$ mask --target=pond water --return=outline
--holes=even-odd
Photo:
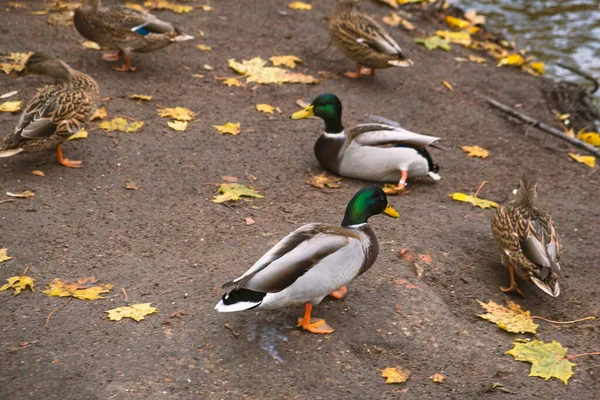
[[[515,41],[518,47],[526,50],[547,64],[547,71],[550,76],[568,77],[573,75],[568,71],[552,66],[550,62],[559,62],[575,67],[600,79],[600,0],[452,0],[452,4],[459,6],[465,10],[474,9],[486,17],[486,23],[492,30],[504,32],[508,38]]]

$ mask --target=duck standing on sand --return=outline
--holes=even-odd
[[[329,36],[334,45],[347,57],[357,63],[357,71],[343,74],[350,78],[358,78],[362,75],[374,75],[375,69],[388,68],[393,66],[400,67],[407,67],[414,64],[411,60],[406,58],[400,47],[384,28],[371,18],[355,10],[355,2],[351,0],[346,0],[339,3],[329,21]]]
[[[334,331],[323,319],[311,319],[312,307],[319,304],[323,298],[365,272],[372,266],[378,255],[379,247],[377,239],[367,221],[371,216],[383,213],[396,219],[399,215],[388,203],[385,193],[378,187],[365,187],[358,191],[348,204],[341,226],[316,223],[305,225],[286,236],[257,261],[250,269],[241,276],[227,283],[223,287],[233,287],[214,308],[220,312],[230,312],[254,309],[273,309],[304,304],[305,310],[304,316],[298,320],[298,325],[309,332],[321,334],[330,333]]]
[[[65,63],[51,56],[41,53],[34,53],[29,57],[24,70],[24,74],[39,74],[48,76],[54,79],[55,83],[46,87],[37,93],[27,105],[16,126],[14,132],[8,135],[0,141],[0,158],[7,157],[23,152],[45,151],[56,148],[58,162],[65,166],[75,168],[81,167],[82,162],[64,158],[62,153],[61,144],[72,135],[78,132],[89,120],[95,112],[99,103],[100,92],[98,84],[89,76],[83,73],[72,69]]]
[[[322,94],[315,98],[308,107],[291,115],[290,119],[302,119],[314,116],[320,117],[325,123],[325,130],[315,144],[314,149],[317,160],[327,170],[337,175],[376,182],[398,182],[397,191],[403,190],[409,176],[413,177],[428,176],[435,180],[439,180],[439,167],[434,163],[426,147],[440,140],[440,138],[418,134],[399,127],[379,123],[359,124],[345,131],[341,123],[342,105],[338,97],[332,94]]]
[[[515,272],[523,280],[530,280],[539,288],[552,297],[559,297],[560,289],[558,281],[561,270],[559,262],[562,252],[561,242],[550,214],[537,208],[537,185],[536,178],[532,175],[524,174],[521,178],[514,200],[496,209],[492,216],[491,224],[493,240],[500,251],[502,264],[509,269],[511,283],[508,288],[499,287],[504,292],[516,291],[523,295],[517,286],[514,277]]]
[[[136,71],[131,64],[131,52],[144,53],[151,52],[162,48],[174,42],[190,40],[194,38],[193,36],[183,35],[180,30],[173,26],[170,22],[164,21],[153,15],[121,5],[115,5],[107,7],[103,7],[100,0],[83,0],[82,5],[75,10],[74,17],[74,25],[78,32],[87,39],[108,48],[119,52],[105,53],[102,58],[109,61],[117,61],[123,55],[125,59],[125,65],[114,69],[121,71]]]

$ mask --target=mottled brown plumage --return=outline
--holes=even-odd
[[[346,73],[347,77],[355,78],[364,75],[370,75],[374,73],[374,69],[396,66],[409,66],[413,63],[405,57],[400,47],[384,28],[371,18],[359,12],[355,9],[353,1],[347,0],[340,3],[329,20],[329,35],[334,45],[347,57],[357,63],[357,72]],[[362,66],[370,67],[370,71],[363,70]]]
[[[506,205],[501,206],[494,212],[491,223],[493,240],[500,251],[502,263],[508,268],[511,274],[511,286],[503,291],[518,290],[512,277],[513,271],[522,279],[530,280],[546,293],[556,298],[561,293],[558,282],[560,270],[559,260],[562,252],[561,242],[550,214],[536,208],[537,192],[536,178],[523,174],[518,188],[515,199]]]
[[[16,126],[14,132],[6,136],[0,143],[0,157],[6,157],[22,152],[31,152],[51,150],[56,148],[59,161],[64,165],[74,167],[80,166],[80,162],[74,162],[62,158],[62,152],[60,146],[68,137],[77,132],[87,123],[96,110],[99,102],[99,86],[91,77],[81,72],[73,70],[65,63],[53,57],[40,53],[34,53],[27,61],[25,73],[46,75],[54,79],[54,83],[39,91],[27,105]]]

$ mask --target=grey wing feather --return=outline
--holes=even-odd
[[[538,220],[534,220],[529,223],[535,228],[536,235],[529,234],[525,239],[520,241],[521,250],[524,256],[533,263],[543,267],[541,271],[541,278],[543,281],[551,270],[556,272],[560,271],[560,266],[557,257],[557,247],[555,243],[551,242],[551,236],[546,232],[542,223]]]
[[[399,145],[406,146],[418,149],[426,147],[440,140],[440,138],[436,137],[419,134],[405,129],[384,124],[360,124],[350,129],[348,136],[359,144],[366,146],[380,146]]]
[[[360,17],[359,24],[363,31],[367,32],[371,36],[367,37],[363,37],[363,42],[367,44],[375,50],[382,53],[394,55],[395,54],[401,55],[402,51],[400,47],[394,39],[378,24],[370,18],[363,16]]]

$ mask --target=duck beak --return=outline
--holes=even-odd
[[[310,105],[305,108],[304,109],[294,113],[290,116],[290,119],[295,120],[308,118],[312,116],[314,116],[313,105]]]
[[[383,213],[389,216],[394,218],[398,218],[399,217],[399,213],[395,210],[388,204],[384,210]]]

